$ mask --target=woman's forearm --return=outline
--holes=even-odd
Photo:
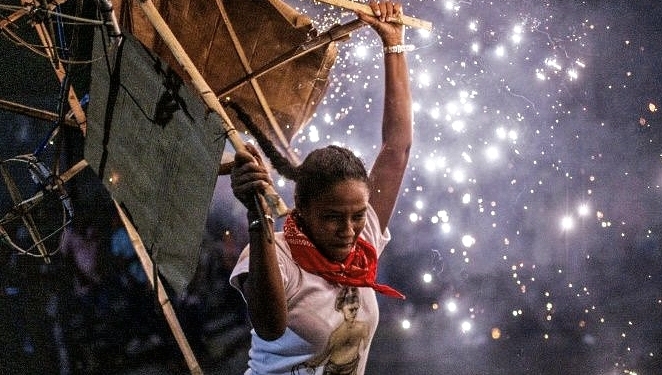
[[[280,337],[284,333],[287,322],[287,312],[285,298],[284,286],[277,259],[275,244],[273,237],[273,224],[263,219],[265,223],[250,229],[250,249],[249,272],[244,285],[244,293],[251,322],[258,336],[265,340],[274,340]],[[252,219],[252,223],[259,219]],[[267,225],[266,229],[263,225]]]

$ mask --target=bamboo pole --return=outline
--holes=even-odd
[[[315,0],[317,1],[350,10],[356,11],[360,11],[367,14],[372,14],[372,9],[366,4],[361,3],[351,0]],[[399,23],[403,25],[408,26],[425,29],[429,31],[432,30],[432,23],[428,21],[421,20],[416,18],[404,15],[400,15],[397,19],[392,20],[391,22]]]
[[[48,56],[56,76],[61,84],[64,82],[67,72],[64,66],[58,56],[56,47],[44,22],[34,24],[34,28],[43,45],[44,51]],[[67,100],[76,121],[83,135],[86,135],[87,121],[86,115],[74,90],[73,87],[69,87],[68,93],[64,93],[67,95]],[[34,2],[24,0],[21,2],[25,5],[34,5]]]
[[[11,111],[15,113],[39,119],[54,122],[59,120],[59,115],[55,113],[27,106],[17,103],[0,99],[0,109],[5,110]],[[72,119],[67,116],[64,120],[65,125],[74,127],[78,127],[78,124]]]
[[[230,119],[216,96],[183,48],[169,27],[156,8],[151,0],[138,0],[139,5],[164,42],[168,47],[178,62],[191,79],[193,86],[197,89],[203,100],[210,110],[217,113],[222,118],[222,125],[226,133],[228,139],[236,151],[245,151],[246,147],[238,132],[234,127]],[[280,216],[287,214],[288,209],[284,202],[270,185],[265,191],[263,195],[275,215]]]
[[[191,374],[198,375],[203,373],[188,342],[177,318],[173,307],[170,301],[157,272],[153,272],[154,265],[136,229],[118,203],[114,201],[118,213],[122,222],[126,228],[134,248],[151,285],[157,297],[169,326],[190,370]]]

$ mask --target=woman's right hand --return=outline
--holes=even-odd
[[[256,148],[250,144],[246,144],[246,150],[240,150],[236,152],[233,166],[231,174],[231,186],[234,196],[247,208],[249,212],[257,212],[255,195],[264,191],[272,182],[267,169],[264,164]]]

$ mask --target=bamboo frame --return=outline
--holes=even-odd
[[[157,296],[167,322],[192,374],[197,375],[202,375],[203,373],[186,338],[165,290],[157,274],[153,276],[152,272],[154,265],[145,248],[136,229],[116,202],[115,203],[120,217],[128,232],[137,255]],[[58,58],[49,32],[44,24],[36,24],[35,29],[49,58],[57,78],[62,83],[66,75],[64,67]],[[71,108],[70,115],[73,115],[74,122],[68,114],[64,124],[78,126],[85,136],[87,120],[81,105],[73,88],[69,88],[67,99]],[[1,108],[47,120],[53,119],[56,114],[38,110],[3,100],[0,104]],[[83,159],[59,176],[62,184],[88,165],[87,161]],[[8,25],[29,13],[27,8],[22,8],[0,23],[0,29],[5,29]],[[38,247],[46,263],[50,263],[50,259],[45,249]],[[28,6],[34,6],[34,2],[30,0],[23,0],[22,4]],[[34,239],[32,227],[27,225]],[[5,236],[4,229],[0,235]],[[61,3],[67,0],[57,0]]]
[[[49,57],[52,67],[61,85],[63,83],[66,76],[66,70],[57,55],[56,50],[50,35],[44,23],[42,22],[34,25],[36,31],[42,43],[45,52]],[[72,113],[77,123],[84,136],[86,132],[87,122],[86,115],[73,88],[70,86],[67,95],[67,99]],[[30,0],[23,0],[21,4],[28,6],[35,6],[34,1]]]
[[[249,78],[248,81],[250,84],[270,125],[282,147],[289,155],[292,159],[296,160],[296,156],[289,150],[289,143],[279,126],[278,122],[275,117],[260,86],[255,78]],[[216,3],[228,32],[246,74],[251,75],[253,71],[250,65],[249,59],[242,46],[231,22],[222,0],[216,0]],[[221,99],[221,95],[216,95]]]
[[[159,13],[154,4],[151,0],[138,0],[141,9],[183,69],[190,76],[192,85],[197,89],[203,100],[210,110],[218,114],[222,121],[221,125],[225,131],[227,139],[229,140],[236,151],[247,151],[246,147],[238,132],[216,96],[183,48],[165,21]],[[270,185],[264,192],[263,195],[275,215],[280,216],[287,215],[288,209],[284,202]]]

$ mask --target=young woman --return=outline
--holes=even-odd
[[[404,27],[388,21],[403,14],[400,3],[370,1],[372,15],[361,13],[356,14],[377,32],[384,46],[385,90],[381,148],[369,175],[362,161],[346,148],[330,146],[311,152],[299,167],[288,165],[282,158],[265,150],[275,167],[282,175],[295,181],[295,206],[286,219],[283,232],[274,233],[269,210],[262,196],[254,194],[272,182],[255,148],[248,147],[249,152],[237,152],[231,177],[233,193],[248,210],[250,244],[242,253],[231,276],[231,283],[244,295],[253,329],[248,374],[290,374],[299,372],[321,374],[363,374],[370,344],[378,323],[378,309],[375,291],[394,297],[403,296],[390,287],[375,283],[376,261],[390,238],[387,226],[395,204],[407,163],[412,140],[412,114],[408,72],[404,50]]]

